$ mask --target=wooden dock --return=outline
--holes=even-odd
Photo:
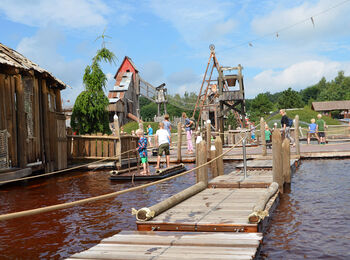
[[[260,223],[256,224],[249,224],[248,217],[252,212],[253,207],[259,200],[261,195],[263,195],[266,189],[262,188],[236,189],[238,188],[221,188],[213,189],[209,188],[193,196],[179,204],[148,221],[137,221],[137,227],[139,231],[187,231],[206,232],[210,231],[221,232],[260,232],[264,229]],[[271,202],[267,211],[273,210],[278,202],[278,196],[271,197]]]
[[[97,259],[161,259],[167,260],[176,259],[243,259],[253,259],[258,255],[262,240],[262,233],[249,233],[241,234],[225,232],[226,233],[218,232],[203,233],[193,232],[128,232],[125,231],[101,241],[102,242],[86,251],[72,255],[68,260]]]

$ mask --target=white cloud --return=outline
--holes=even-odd
[[[74,100],[79,93],[83,90],[82,78],[86,64],[81,60],[77,59],[68,61],[62,56],[57,51],[58,46],[65,40],[64,36],[58,31],[51,27],[39,30],[33,37],[26,37],[21,40],[17,47],[17,51],[42,67],[49,71],[55,76],[73,88],[64,90],[62,93],[63,98]]]
[[[175,1],[155,0],[151,0],[151,7],[154,13],[165,20],[170,22],[175,27],[190,46],[195,46],[198,42],[207,41],[211,42],[220,40],[220,38],[232,32],[232,30],[236,27],[236,23],[229,14],[228,10],[232,10],[233,4],[214,0],[201,0],[189,1],[185,0]]]
[[[350,10],[350,6],[348,3],[332,9],[337,3],[332,0],[321,0],[316,3],[310,1],[306,1],[298,5],[291,8],[279,5],[271,12],[262,16],[254,18],[251,24],[252,28],[257,34],[262,35],[277,31],[283,28],[287,28],[287,30],[281,31],[279,33],[279,39],[288,41],[292,40],[301,42],[309,41],[313,39],[318,41],[319,37],[328,39],[332,37],[339,36],[349,35],[349,31],[343,28],[349,26],[348,14]],[[315,27],[314,27],[310,17],[313,17]],[[327,13],[323,11],[328,10]]]
[[[299,90],[315,84],[323,77],[329,80],[333,79],[338,73],[338,71],[343,70],[347,73],[350,73],[350,63],[345,63],[314,60],[309,60],[294,64],[282,70],[264,70],[255,76],[245,84],[245,89],[248,97],[250,98],[255,96],[259,93],[270,91],[272,93],[285,90],[290,87],[295,90]]]
[[[24,0],[2,0],[0,7],[1,12],[5,14],[9,20],[31,26],[44,27],[51,24],[72,28],[79,28],[101,26],[105,26],[107,23],[105,16],[110,13],[110,10],[104,2],[100,0],[62,0],[58,1],[52,0],[36,0],[32,1]]]
[[[186,92],[191,93],[189,92],[193,92],[197,93],[200,89],[201,81],[200,75],[196,74],[192,69],[184,69],[184,70],[172,73],[167,78],[167,80],[170,90],[172,90],[171,93],[178,93],[182,95]]]

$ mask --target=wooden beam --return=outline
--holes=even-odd
[[[21,75],[16,75],[16,82],[17,104],[17,116],[18,142],[18,146],[17,153],[18,151],[19,164],[20,168],[25,168],[27,164],[27,137],[26,120],[24,104],[24,91],[23,86],[22,79]]]

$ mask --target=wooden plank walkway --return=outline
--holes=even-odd
[[[124,231],[101,241],[102,242],[86,251],[72,255],[68,260],[97,259],[170,259],[237,259],[253,259],[258,255],[262,240],[262,233],[246,233],[242,234],[227,232],[223,233],[219,232],[204,233],[192,232],[129,232]]]
[[[241,170],[240,172],[234,171],[229,174],[219,176],[209,181],[208,187],[211,188],[268,188],[273,181],[272,170],[255,170],[253,171],[247,171],[247,177],[248,178],[244,179],[244,174]]]
[[[232,188],[219,188],[217,189],[207,189],[193,196],[179,204],[148,221],[136,221],[138,230],[143,231],[149,231],[153,230],[160,231],[200,231],[204,232],[211,231],[222,232],[220,231],[233,232],[260,232],[263,228],[260,224],[249,224],[248,217],[252,212],[254,206],[267,189],[263,188],[236,189]],[[270,208],[278,202],[277,195],[271,198],[272,202]]]
[[[273,164],[272,160],[268,160],[270,159],[266,160],[248,160],[247,163],[247,170],[257,170],[262,169],[271,170],[273,165]],[[291,167],[294,166],[298,166],[299,164],[299,160],[297,159],[291,159],[290,162]],[[240,163],[236,165],[237,170],[238,169],[243,169],[244,166],[243,163]]]

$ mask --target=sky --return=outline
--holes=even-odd
[[[235,66],[242,64],[246,97],[251,98],[262,92],[274,93],[290,88],[299,90],[317,83],[323,77],[331,81],[341,69],[350,76],[350,0],[320,0],[316,1],[264,0],[175,0],[131,0],[127,1],[111,0],[0,0],[0,42],[16,50],[52,73],[71,87],[62,92],[62,98],[65,106],[72,105],[75,99],[84,88],[82,80],[85,67],[91,63],[92,58],[103,42],[95,39],[105,31],[107,48],[114,52],[118,59],[115,64],[103,64],[103,70],[108,78],[107,91],[113,88],[114,82],[113,78],[125,55],[133,60],[143,79],[155,86],[165,83],[170,94],[190,92],[199,92],[210,53],[209,45],[214,43],[217,59],[222,66]]]

